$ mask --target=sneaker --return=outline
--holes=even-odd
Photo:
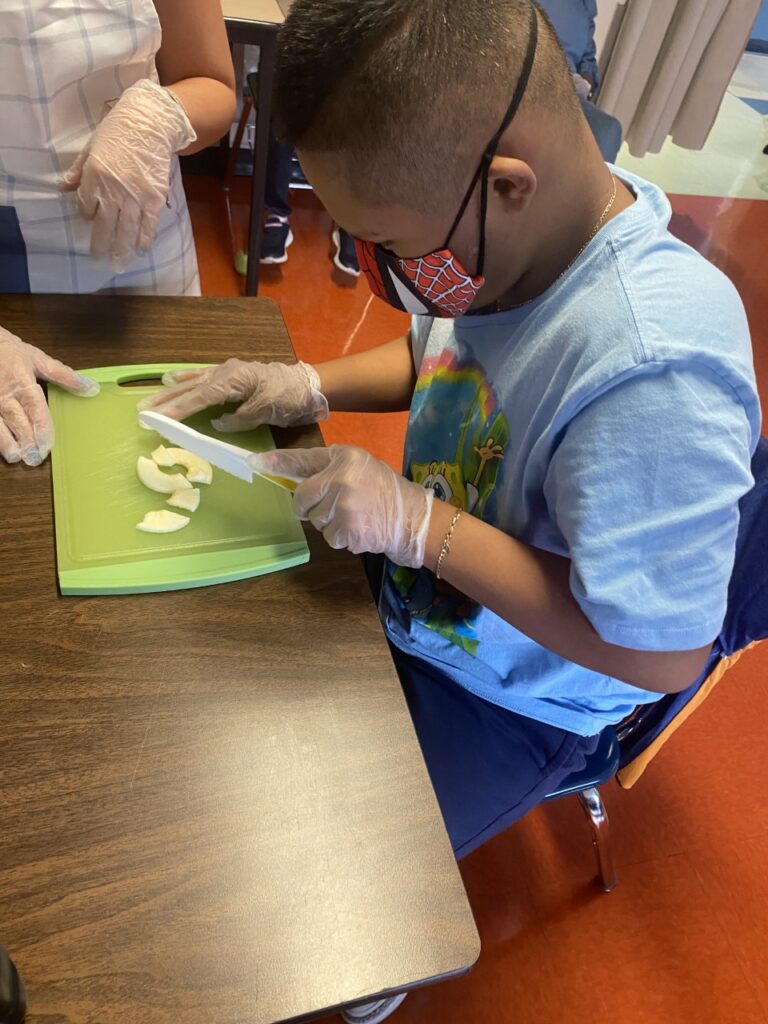
[[[360,1005],[342,1012],[340,1017],[348,1024],[377,1024],[387,1018],[401,1005],[408,993],[401,993],[387,998]]]
[[[281,264],[287,262],[287,248],[293,243],[293,236],[288,221],[273,215],[268,217],[264,225],[260,259],[261,264]]]
[[[343,272],[356,277],[360,277],[360,270],[355,249],[354,239],[346,232],[336,227],[331,235],[336,250],[332,260],[337,268]]]

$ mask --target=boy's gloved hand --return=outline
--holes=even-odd
[[[433,491],[408,480],[359,447],[345,445],[333,445],[329,448],[278,450],[261,454],[258,467],[268,473],[300,481],[294,495],[294,510],[299,518],[309,520],[321,532],[331,548],[346,548],[354,553],[383,553],[398,565],[419,568],[424,563],[425,546],[434,496]]]
[[[313,366],[302,362],[292,365],[252,362],[231,359],[213,368],[168,373],[163,378],[166,390],[141,403],[140,407],[149,408],[175,419],[184,419],[205,408],[231,402],[242,402],[236,412],[224,415],[212,423],[220,431],[245,431],[265,423],[280,426],[308,424],[327,418],[329,405],[320,390],[320,378]]]
[[[196,134],[182,106],[169,91],[148,79],[143,79],[127,89],[96,129],[85,147],[63,177],[59,187],[65,192],[76,191],[77,205],[82,216],[92,221],[91,252],[94,257],[109,259],[115,272],[119,273],[135,257],[148,249],[154,239],[159,213],[167,200],[172,155],[185,148],[196,139]]]
[[[38,379],[55,383],[74,394],[90,397],[98,393],[99,385],[94,381],[76,374],[73,370],[0,327],[0,456],[12,463],[21,461],[31,466],[41,465],[53,446],[54,428],[43,392],[38,383]]]

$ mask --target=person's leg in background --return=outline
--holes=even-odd
[[[265,190],[265,220],[260,262],[266,264],[281,264],[287,261],[287,249],[294,240],[289,223],[291,208],[288,201],[293,153],[293,148],[278,141],[271,131],[270,139]]]
[[[361,274],[357,258],[354,239],[342,228],[335,226],[332,235],[332,239],[335,249],[333,260],[336,267],[343,272],[357,278]]]
[[[271,131],[267,167],[267,173],[265,189],[265,220],[260,262],[264,264],[282,264],[288,260],[287,250],[294,240],[289,221],[292,210],[289,201],[289,193],[294,152],[292,147],[280,142]],[[360,272],[353,238],[341,228],[334,227],[332,238],[335,248],[333,262],[340,271],[358,278]]]
[[[597,59],[595,36],[595,19],[597,15],[597,0],[541,0],[541,5],[562,45],[574,76],[574,80],[583,111],[601,151],[604,160],[614,163],[622,142],[623,129],[618,119],[594,106],[600,85],[600,72]]]

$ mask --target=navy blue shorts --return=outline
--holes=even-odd
[[[568,775],[583,768],[587,757],[595,750],[599,737],[584,737],[524,717],[479,698],[437,671],[429,664],[392,648],[392,653],[429,772],[456,856],[460,859],[508,827],[551,793]]]
[[[517,714],[478,697],[441,673],[432,665],[389,645],[402,685],[424,757],[455,854],[460,859],[502,831],[551,794],[568,775],[581,770],[599,743],[599,735],[584,737]],[[384,556],[365,555],[363,561],[371,590],[378,606],[384,568]]]

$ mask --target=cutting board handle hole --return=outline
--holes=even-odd
[[[118,380],[117,383],[119,387],[127,388],[142,387],[154,387],[158,388],[162,386],[162,379],[158,376],[142,376],[138,377],[125,377]]]

